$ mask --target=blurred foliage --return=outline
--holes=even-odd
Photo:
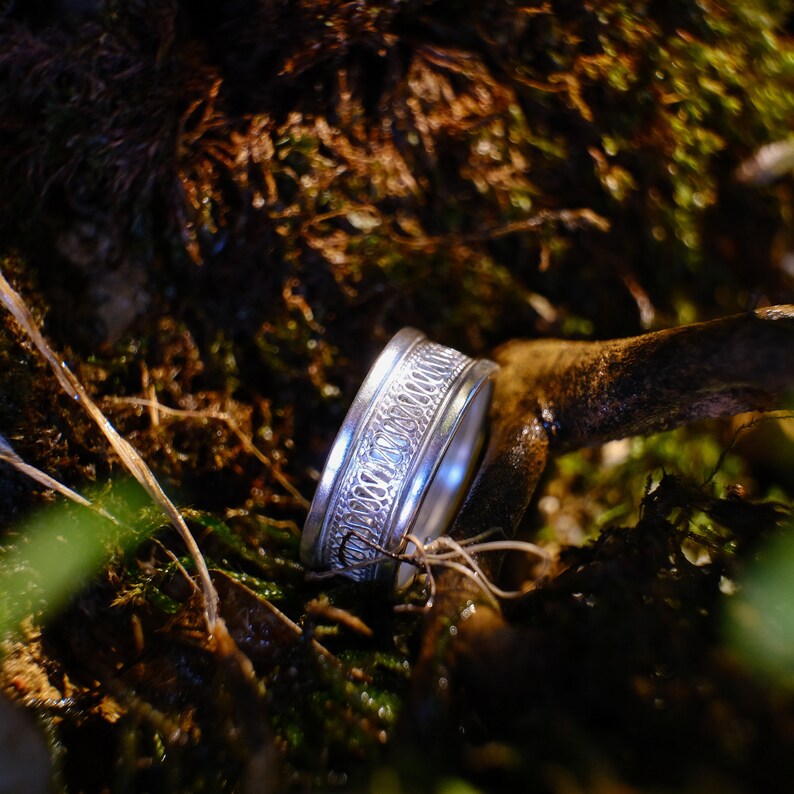
[[[739,595],[729,604],[727,619],[727,632],[737,651],[749,666],[760,674],[774,691],[783,688],[790,690],[794,684],[794,626],[791,608],[794,603],[791,581],[791,571],[794,564],[794,549],[792,529],[790,525],[783,528],[779,537],[770,539],[743,578]]]
[[[200,609],[178,568],[190,565],[177,538],[142,510],[146,536],[122,555],[113,540],[103,545],[112,562],[43,626],[36,604],[5,648],[3,686],[45,722],[66,790],[241,790],[266,766],[284,789],[409,791],[520,788],[530,780],[544,791],[660,790],[678,767],[677,790],[751,791],[790,772],[782,745],[791,734],[790,693],[757,686],[719,634],[729,588],[781,521],[768,502],[792,503],[792,420],[767,420],[733,438],[744,419],[701,425],[565,456],[549,468],[526,527],[587,572],[604,555],[621,576],[600,580],[594,610],[571,590],[558,603],[535,596],[516,610],[516,621],[539,628],[537,683],[523,713],[493,724],[463,692],[449,745],[417,749],[403,730],[417,620],[350,584],[307,583],[297,559],[298,530],[323,457],[365,370],[387,337],[406,324],[475,355],[515,335],[605,338],[736,312],[752,304],[794,302],[791,177],[760,188],[736,179],[736,168],[760,145],[790,136],[794,120],[792,4],[775,0],[463,2],[459,0],[233,0],[223,3],[139,0],[0,3],[0,243],[3,272],[20,288],[49,335],[122,433],[136,446],[186,511],[216,576],[230,633],[253,667],[252,678],[205,638]],[[24,458],[75,487],[118,476],[118,463],[6,318],[2,318],[0,431]],[[1,546],[16,546],[30,507],[50,498],[11,471],[0,483]],[[594,643],[584,669],[574,669],[585,639]],[[58,521],[70,526],[82,508],[69,508]],[[611,716],[605,733],[590,714]]]
[[[128,547],[152,533],[156,526],[150,518],[144,521],[145,511],[134,526],[123,525],[115,515],[128,515],[141,512],[140,505],[135,509],[130,485],[103,495],[102,502],[115,504],[115,514],[103,513],[92,499],[95,508],[52,506],[35,513],[26,521],[4,535],[5,544],[0,549],[0,636],[9,636],[30,616],[38,623],[47,623],[56,615],[96,572],[107,564],[110,550]],[[142,494],[137,493],[137,501],[142,502]]]

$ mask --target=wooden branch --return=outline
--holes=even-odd
[[[451,532],[454,538],[468,538],[495,526],[512,538],[551,454],[629,436],[669,429],[693,420],[782,407],[787,393],[794,391],[794,306],[777,306],[727,318],[620,340],[593,342],[570,342],[557,340],[511,341],[494,352],[499,365],[491,413],[491,435],[481,468]],[[455,571],[445,570],[437,576],[438,591],[425,623],[422,649],[414,679],[416,702],[425,729],[433,731],[432,712],[444,706],[443,692],[450,690],[438,682],[467,668],[481,670],[480,659],[493,657],[484,650],[492,645],[504,646],[511,631],[503,619],[497,605],[487,599],[473,582]],[[502,560],[497,554],[477,560],[487,575],[497,577]],[[450,637],[449,625],[457,627]]]
[[[738,413],[747,410],[768,410],[778,405],[786,390],[794,388],[794,306],[777,306],[723,319],[652,333],[633,338],[603,342],[512,341],[498,350],[495,357],[502,367],[498,383],[497,423],[507,418],[541,421],[548,434],[551,448],[564,451],[624,437],[671,428],[694,420]]]

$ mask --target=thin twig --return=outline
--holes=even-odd
[[[105,401],[118,404],[149,408],[156,411],[158,415],[162,414],[178,418],[198,418],[215,420],[226,424],[230,431],[236,436],[247,453],[252,455],[270,470],[275,480],[305,509],[309,509],[309,502],[274,465],[272,461],[260,450],[256,447],[251,439],[239,426],[231,414],[210,408],[206,409],[184,409],[169,407],[155,400],[144,398],[110,396]]]
[[[726,459],[744,433],[752,429],[762,422],[767,422],[770,420],[790,420],[794,419],[794,413],[787,411],[771,412],[758,416],[753,417],[736,428],[732,436],[727,445],[723,448],[715,465],[712,471],[706,479],[704,485],[712,483],[722,468]]]
[[[201,582],[205,604],[205,617],[209,631],[213,632],[218,621],[218,594],[213,584],[205,561],[198,546],[183,517],[165,493],[152,472],[135,449],[120,435],[91,398],[80,382],[63,361],[56,354],[44,338],[27,306],[21,297],[10,285],[0,271],[0,299],[47,361],[64,391],[84,408],[103,433],[128,470],[165,514],[182,538],[195,565]]]
[[[0,459],[31,479],[37,482],[44,487],[56,492],[80,505],[96,511],[105,518],[116,524],[120,523],[117,519],[102,508],[98,508],[89,500],[31,464],[26,463],[15,451],[6,439],[0,434]]]
[[[103,508],[96,505],[80,494],[34,466],[25,462],[13,449],[6,439],[0,434],[0,460],[10,465],[46,488],[53,490],[70,500],[95,512],[102,517],[123,528],[123,526],[118,519]],[[172,561],[185,578],[195,590],[200,590],[195,582],[176,555],[156,538],[151,539],[157,544]]]

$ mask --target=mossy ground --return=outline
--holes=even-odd
[[[533,662],[497,689],[518,694],[511,709],[493,714],[475,691],[457,692],[449,723],[436,748],[415,747],[404,727],[419,620],[349,583],[307,583],[297,560],[298,533],[324,454],[369,363],[390,334],[407,324],[474,355],[515,336],[609,338],[740,311],[758,303],[793,302],[790,178],[762,188],[738,182],[735,169],[757,146],[789,136],[794,120],[794,51],[788,2],[426,2],[418,0],[193,3],[107,2],[0,4],[0,237],[4,273],[23,293],[49,336],[122,433],[136,446],[189,517],[215,575],[232,635],[254,666],[251,678],[206,646],[199,607],[164,548],[182,558],[180,542],[143,507],[129,517],[146,539],[112,546],[110,563],[47,623],[33,586],[24,633],[7,650],[6,689],[45,726],[65,790],[243,790],[264,767],[274,789],[603,791],[764,790],[768,780],[790,779],[793,701],[790,690],[756,679],[734,656],[721,629],[730,587],[783,519],[762,503],[793,500],[791,423],[768,421],[732,440],[741,421],[713,423],[562,458],[549,468],[524,530],[553,544],[594,545],[562,553],[570,574],[513,609],[510,617],[538,633]],[[22,457],[76,488],[91,487],[112,504],[121,468],[79,408],[62,395],[44,365],[6,317],[0,344],[0,431]],[[51,498],[8,469],[0,485],[1,545],[18,545],[24,516]],[[167,414],[133,400],[150,400],[185,413]],[[81,525],[76,506],[55,521]],[[662,485],[646,497],[647,478]]]

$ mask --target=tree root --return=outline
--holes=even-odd
[[[794,390],[794,306],[783,305],[707,322],[614,341],[572,342],[555,340],[511,341],[494,352],[499,365],[491,411],[491,435],[479,473],[450,533],[455,538],[462,540],[497,526],[507,538],[513,537],[550,455],[629,436],[669,429],[694,420],[782,407],[787,394]],[[425,619],[422,646],[414,678],[414,712],[419,733],[432,732],[445,710],[450,683],[472,682],[482,677],[519,680],[532,652],[531,631],[510,626],[497,606],[473,582],[452,569],[438,572],[436,597]],[[477,559],[486,575],[496,580],[501,566],[501,555],[489,554]]]

